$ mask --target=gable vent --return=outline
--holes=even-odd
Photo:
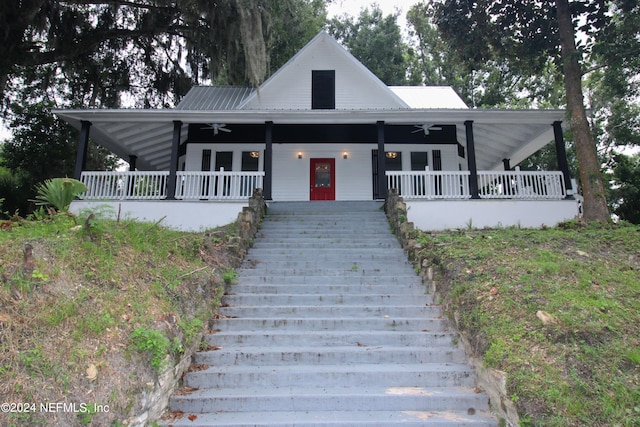
[[[335,109],[335,70],[312,70],[312,109]]]

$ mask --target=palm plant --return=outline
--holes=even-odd
[[[61,212],[68,212],[71,203],[75,197],[84,192],[87,191],[87,187],[80,181],[70,178],[56,178],[49,179],[38,185],[36,199],[32,200],[39,206],[52,206]]]

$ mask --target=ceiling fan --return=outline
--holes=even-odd
[[[215,135],[216,135],[221,131],[231,133],[229,132],[233,132],[231,130],[226,128],[226,124],[213,123],[208,126],[200,128],[203,129],[212,129],[214,134]]]
[[[424,132],[424,135],[429,135],[431,130],[432,131],[437,130],[442,130],[442,127],[433,125],[434,124],[423,124],[419,125],[414,125],[417,129],[411,132],[413,133],[422,132],[420,131]]]

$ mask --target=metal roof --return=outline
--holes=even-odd
[[[389,89],[402,99],[410,108],[422,108],[426,109],[439,108],[460,108],[464,109],[469,108],[451,86],[390,86]]]
[[[210,111],[221,110],[233,110],[256,90],[250,87],[226,86],[195,86],[188,92],[176,107],[177,110],[189,110],[193,111],[200,110]]]

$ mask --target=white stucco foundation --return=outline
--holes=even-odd
[[[134,219],[142,221],[157,222],[166,227],[178,230],[195,232],[222,226],[235,221],[244,206],[248,206],[248,202],[172,201],[159,200],[155,201],[146,200],[142,201],[90,201],[78,200],[71,203],[70,211],[76,214],[86,211],[96,212],[110,219],[115,219],[119,213],[121,219]]]
[[[503,227],[508,227],[512,226],[528,228],[538,228],[544,226],[554,226],[561,222],[575,218],[578,214],[578,203],[574,200],[485,200],[444,200],[406,201],[408,221],[413,222],[415,227],[422,230],[438,230],[468,228]]]

